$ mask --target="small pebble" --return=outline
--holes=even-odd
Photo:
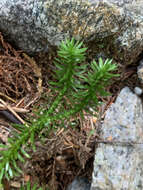
[[[143,92],[143,91],[140,87],[136,87],[135,86],[134,91],[136,94],[136,95],[140,96]]]
[[[73,181],[67,188],[67,190],[90,190],[90,185],[91,185],[86,178],[82,177],[76,177]]]

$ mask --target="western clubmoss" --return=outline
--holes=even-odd
[[[12,138],[9,138],[9,144],[7,145],[0,144],[0,148],[3,148],[4,150],[0,152],[0,183],[3,178],[11,179],[12,178],[19,173],[23,173],[17,164],[17,160],[25,163],[25,158],[30,158],[30,155],[26,152],[27,147],[32,147],[35,151],[35,138],[40,136],[40,132],[46,127],[49,131],[56,129],[56,122],[63,122],[70,119],[72,116],[76,117],[76,113],[81,113],[85,110],[91,112],[90,109],[91,107],[96,109],[96,106],[99,104],[97,96],[106,96],[109,94],[105,92],[105,88],[109,83],[111,78],[117,76],[111,72],[116,70],[116,65],[112,64],[112,60],[107,59],[104,63],[101,57],[98,64],[96,61],[92,61],[90,65],[91,68],[87,71],[87,66],[81,63],[85,60],[87,48],[83,47],[83,42],[76,41],[72,38],[71,40],[62,41],[59,47],[58,54],[58,58],[55,59],[55,66],[57,69],[54,74],[54,78],[55,80],[50,83],[52,91],[56,92],[57,96],[53,100],[48,110],[44,110],[36,121],[32,121],[31,125],[26,124],[24,125],[17,125],[16,128],[21,132],[19,133],[15,132]],[[66,110],[63,105],[67,103],[67,98],[69,103]]]

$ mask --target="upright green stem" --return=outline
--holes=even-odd
[[[65,93],[67,90],[67,86],[64,86],[63,90],[61,90],[58,96],[55,100],[52,105],[49,109],[46,114],[46,116],[50,115],[55,109],[56,108],[58,108],[56,107],[60,104],[59,103],[63,97]]]

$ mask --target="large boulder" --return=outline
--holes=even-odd
[[[142,101],[136,94],[132,93],[128,87],[127,87],[122,90],[117,98],[115,103],[113,103],[111,107],[107,110],[103,125],[101,131],[102,131],[101,136],[103,139],[103,141],[107,141],[107,143],[101,143],[99,144],[95,154],[94,167],[91,190],[143,190],[143,114]]]
[[[58,45],[63,38],[70,37],[74,37],[85,41],[88,45],[96,53],[102,51],[119,61],[125,64],[128,64],[136,61],[138,56],[143,50],[143,0],[93,0],[0,0],[0,31],[5,35],[7,39],[21,49],[29,53],[42,52],[47,52],[50,47]]]

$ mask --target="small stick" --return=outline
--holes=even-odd
[[[14,107],[10,107],[16,112],[21,113],[28,113],[29,111],[29,110],[21,108]],[[7,108],[5,105],[1,104],[0,105],[0,110],[6,110]]]
[[[16,108],[17,107],[24,101],[24,97],[16,104]]]
[[[40,94],[38,93],[37,93],[33,100],[32,100],[24,107],[25,109],[29,107],[31,104],[35,103],[35,101],[39,98]]]
[[[0,92],[0,96],[2,96],[15,103],[17,102],[8,96]]]
[[[24,120],[12,109],[12,107],[7,104],[0,98],[0,102],[14,115],[22,124],[25,124]]]

